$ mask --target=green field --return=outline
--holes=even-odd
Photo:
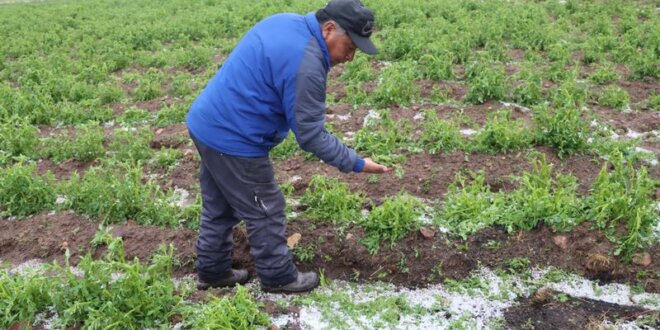
[[[287,202],[289,219],[304,238],[293,250],[299,267],[333,269],[339,259],[322,249],[329,241],[313,235],[321,230],[345,246],[354,235],[359,245],[350,252],[365,258],[389,257],[359,269],[357,261],[327,276],[326,289],[337,279],[361,282],[390,282],[407,286],[442,284],[460,288],[480,285],[471,277],[453,278],[448,264],[421,258],[436,246],[406,246],[419,238],[420,229],[433,231],[437,241],[481,264],[481,254],[468,247],[476,241],[487,251],[496,251],[523,234],[536,235],[545,230],[555,237],[569,236],[568,261],[562,264],[549,250],[529,251],[482,264],[524,277],[533,266],[556,268],[606,282],[626,283],[656,298],[660,290],[660,168],[660,7],[653,1],[364,0],[377,16],[373,41],[381,51],[376,57],[358,53],[353,61],[332,69],[328,83],[327,128],[363,155],[395,169],[387,175],[342,174],[300,150],[291,136],[270,153]],[[277,12],[309,13],[324,5],[325,1],[282,0],[268,1],[187,0],[143,1],[0,1],[0,219],[6,231],[32,221],[68,217],[88,220],[97,231],[93,239],[80,245],[81,256],[68,258],[71,245],[19,258],[12,253],[27,237],[9,237],[0,247],[0,328],[17,329],[44,326],[44,318],[52,320],[52,328],[115,329],[173,328],[211,329],[268,327],[285,309],[264,308],[270,303],[290,307],[350,305],[347,315],[385,311],[381,323],[328,321],[328,328],[400,328],[401,312],[417,322],[434,315],[438,306],[420,310],[389,297],[382,305],[351,305],[345,296],[315,294],[281,302],[264,301],[256,285],[200,298],[190,279],[178,276],[192,273],[191,254],[180,255],[166,246],[175,239],[162,239],[163,246],[150,260],[134,261],[111,227],[133,223],[139,228],[188,233],[198,230],[201,205],[197,175],[199,160],[184,123],[189,106],[247,30],[258,21]],[[61,263],[21,274],[13,267],[31,259],[68,261],[85,275],[79,275]],[[455,315],[439,328],[474,328],[469,316]],[[481,325],[490,328],[523,327],[500,315]],[[639,325],[658,323],[658,305],[643,304],[649,311]],[[536,289],[548,281],[537,276],[529,287]],[[594,239],[593,247],[580,247],[579,240]],[[323,328],[297,320],[302,328]],[[593,271],[595,259],[607,269]],[[515,292],[521,300],[534,292]]]

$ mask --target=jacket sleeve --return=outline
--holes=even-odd
[[[364,166],[364,161],[354,150],[347,147],[336,137],[327,131],[324,126],[326,106],[325,102],[326,74],[323,67],[319,67],[314,70],[307,64],[303,63],[296,76],[295,89],[295,101],[293,105],[293,122],[291,126],[301,149],[312,153],[325,162],[336,167],[343,172],[361,172]],[[321,65],[323,63],[311,63]]]

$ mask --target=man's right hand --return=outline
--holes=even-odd
[[[387,167],[376,163],[369,158],[365,158],[364,161],[365,161],[365,165],[363,169],[364,174],[365,173],[383,173],[388,172],[391,170]]]

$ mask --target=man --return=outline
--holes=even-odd
[[[267,154],[292,130],[300,147],[343,172],[383,173],[389,171],[386,167],[361,157],[324,129],[326,78],[331,66],[352,60],[357,47],[370,55],[378,52],[370,40],[374,19],[373,13],[357,0],[332,0],[322,9],[304,16],[293,14],[277,14],[258,23],[246,34],[192,105],[187,120],[189,131],[201,157],[200,181],[203,204],[199,238],[196,244],[198,289],[246,283],[248,271],[231,269],[232,234],[234,226],[243,218],[246,225],[251,254],[264,291],[289,293],[310,291],[319,285],[319,278],[315,272],[300,273],[296,268],[285,237],[285,201],[274,178],[274,171]]]

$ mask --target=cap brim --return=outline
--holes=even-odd
[[[371,55],[377,54],[379,52],[378,50],[369,38],[362,37],[356,34],[349,31],[347,31],[351,39],[360,50],[365,53]]]

